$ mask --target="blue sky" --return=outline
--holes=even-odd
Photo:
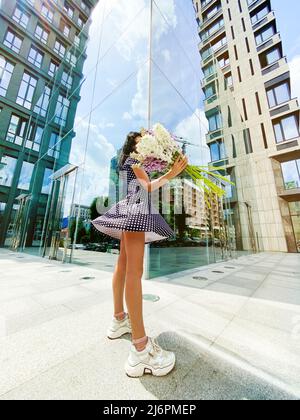
[[[108,193],[110,161],[122,145],[128,132],[147,126],[149,80],[149,35],[150,31],[149,8],[149,0],[101,0],[94,13],[87,53],[88,57],[84,71],[86,78],[81,94],[82,99],[79,105],[75,129],[77,135],[73,143],[71,161],[81,166],[81,192],[75,200],[88,206],[94,197]],[[194,11],[191,0],[155,0],[153,15],[153,56],[151,97],[152,101],[151,115],[153,123],[158,121],[164,124],[175,133],[190,140],[195,146],[188,148],[189,157],[194,164],[205,164],[209,159],[208,150],[205,143],[207,124],[203,111],[203,98],[200,86],[201,76],[198,46],[199,41]],[[295,0],[273,0],[272,5],[278,18],[278,27],[282,34],[284,49],[291,63],[294,96],[300,95],[300,31],[299,26],[300,2]]]
[[[287,55],[290,61],[296,54],[300,55],[300,24],[299,20],[300,16],[300,4],[299,0],[272,0],[272,7],[276,14],[278,26],[278,29],[281,33],[283,40],[284,49]]]

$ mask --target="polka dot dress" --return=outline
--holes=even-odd
[[[139,162],[129,157],[123,165],[121,172],[121,181],[125,186],[126,197],[115,205],[106,213],[92,222],[93,226],[99,231],[107,235],[120,240],[123,232],[145,232],[145,243],[149,243],[166,239],[174,235],[174,233],[155,207],[153,205],[151,201],[151,194],[146,191],[141,185],[134,173],[132,166]]]

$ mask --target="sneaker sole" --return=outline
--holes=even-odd
[[[119,331],[113,332],[109,331],[107,334],[107,337],[111,340],[117,339],[123,336],[124,335],[132,332],[130,328],[126,327],[124,327],[118,330]]]
[[[173,369],[174,369],[176,361],[175,359],[171,364],[163,368],[155,369],[146,365],[142,364],[134,367],[129,365],[126,361],[125,367],[125,371],[128,377],[133,378],[137,378],[141,377],[145,374],[152,374],[153,376],[160,377],[168,375]]]

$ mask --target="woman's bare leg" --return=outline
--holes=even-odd
[[[115,269],[113,277],[113,285],[114,307],[114,313],[116,318],[120,320],[124,318],[124,292],[125,286],[126,264],[126,255],[124,239],[122,236],[120,248],[120,253]]]
[[[127,259],[126,272],[125,295],[127,307],[128,310],[132,328],[132,339],[135,340],[146,338],[146,343],[147,341],[146,335],[143,318],[142,282],[145,246],[145,234],[142,232],[124,232],[125,247]],[[144,344],[142,342],[139,347]]]

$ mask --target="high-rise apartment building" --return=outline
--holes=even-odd
[[[284,51],[274,12],[270,0],[193,0],[199,25],[201,63],[204,75],[202,86],[205,96],[205,112],[210,125],[206,140],[211,152],[211,161],[216,165],[225,166],[229,175],[236,184],[236,190],[230,198],[230,212],[234,221],[238,248],[247,250],[300,252],[300,158],[299,107],[298,100],[292,96],[289,67]]]
[[[0,224],[0,246],[11,244],[16,221],[22,212],[26,211],[26,217],[22,217],[22,227],[26,245],[39,245],[46,210],[52,173],[62,168],[68,163],[72,140],[75,134],[73,130],[75,114],[80,97],[80,87],[83,76],[82,72],[86,56],[85,52],[90,22],[90,15],[98,0],[2,0],[0,4]]]

